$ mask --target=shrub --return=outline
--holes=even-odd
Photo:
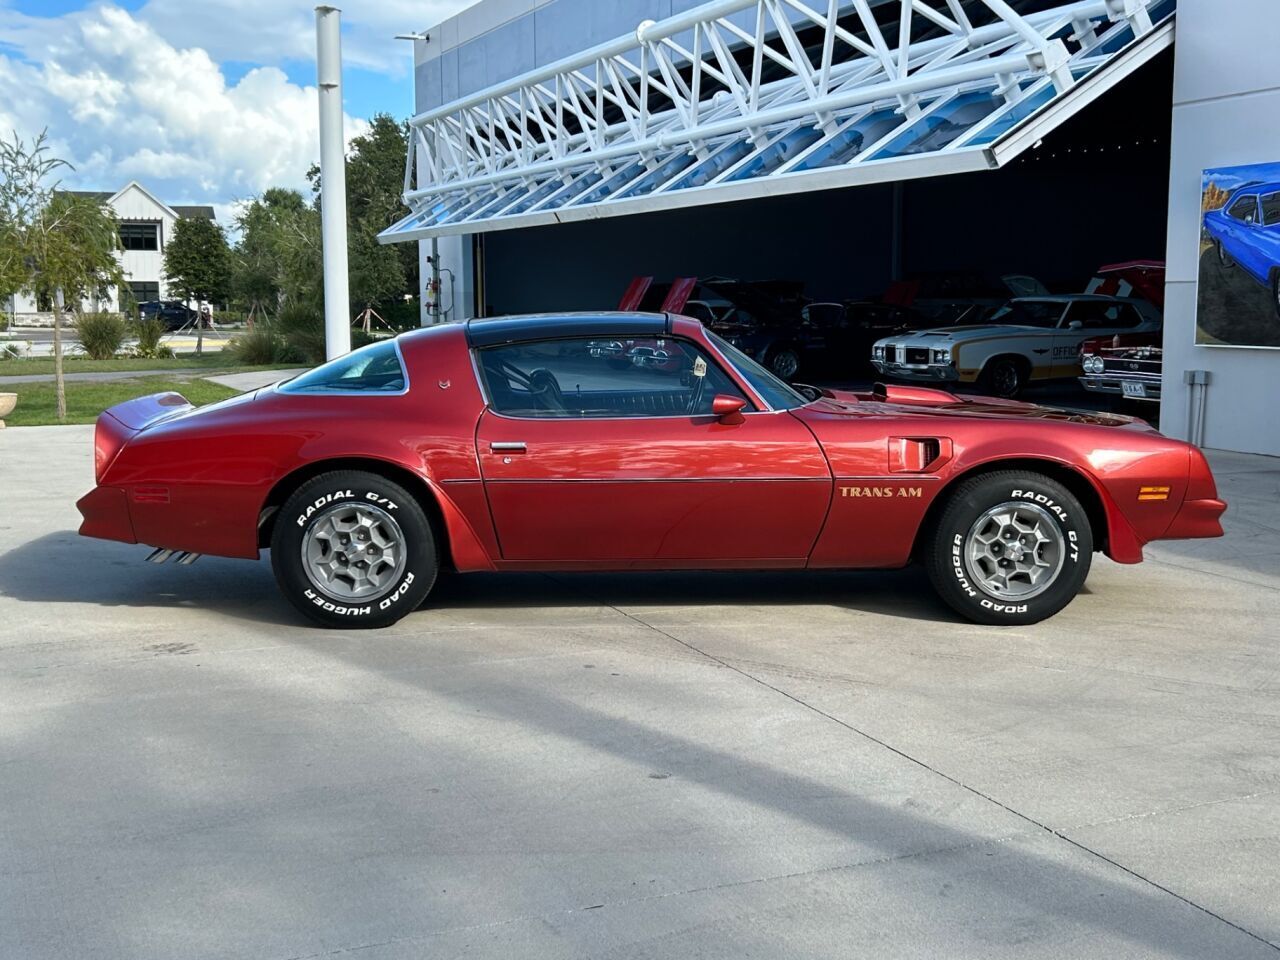
[[[272,326],[262,322],[253,329],[233,339],[230,344],[230,348],[237,360],[241,363],[251,365],[264,365],[284,361],[284,345]]]
[[[322,311],[310,302],[292,301],[281,307],[276,320],[276,329],[297,362],[315,364],[325,361],[325,341]]]
[[[0,314],[0,333],[5,331],[9,328],[10,322],[10,317],[6,314]]]
[[[110,359],[120,350],[127,333],[125,322],[119,314],[110,312],[90,312],[77,315],[74,323],[78,338],[84,351],[91,359],[100,360]]]
[[[134,335],[138,341],[132,352],[134,356],[147,359],[168,358],[174,355],[173,350],[160,342],[166,331],[166,325],[156,315],[135,319],[131,325]]]

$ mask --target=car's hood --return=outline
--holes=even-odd
[[[802,409],[815,414],[842,417],[873,415],[918,416],[941,416],[980,419],[1050,420],[1104,426],[1151,429],[1145,421],[1123,415],[1048,407],[1020,401],[978,396],[962,397],[940,390],[913,386],[878,385],[871,393],[825,390],[821,398]]]
[[[951,342],[997,336],[1019,335],[1029,333],[1050,333],[1052,329],[1026,325],[1004,324],[980,324],[937,327],[912,331],[906,334],[899,335],[896,339],[926,340],[942,340]]]

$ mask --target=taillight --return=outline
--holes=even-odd
[[[98,417],[95,429],[94,451],[95,455],[95,482],[101,482],[106,471],[118,453],[127,437],[127,432],[123,425],[113,417],[105,413]]]

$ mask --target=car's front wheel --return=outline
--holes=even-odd
[[[982,370],[979,382],[980,389],[985,393],[1003,398],[1012,398],[1017,396],[1025,385],[1028,375],[1028,365],[1022,358],[1013,356],[995,357]]]
[[[1022,625],[1036,623],[1061,611],[1077,594],[1089,572],[1094,544],[1089,519],[1079,500],[1059,482],[1037,473],[1018,471],[1000,471],[965,480],[948,498],[927,539],[928,555],[923,559],[938,595],[964,617],[979,624]]]
[[[439,563],[432,527],[420,503],[399,485],[383,477],[361,471],[333,471],[306,481],[286,500],[276,518],[271,541],[272,567],[283,594],[297,609],[325,626],[348,628],[382,627],[396,622],[423,602],[435,581]]]
[[[1217,240],[1215,243],[1217,259],[1220,267],[1225,270],[1230,269],[1234,266],[1234,262],[1230,256],[1226,251],[1221,240]]]

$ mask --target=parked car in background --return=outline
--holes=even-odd
[[[976,383],[983,392],[1000,397],[1015,397],[1029,381],[1077,377],[1081,374],[1080,345],[1088,338],[1126,333],[1154,333],[1162,329],[1161,311],[1144,299],[1076,294],[1014,299],[990,315],[988,322],[977,326],[954,326],[921,330],[882,339],[873,346],[872,362],[878,372],[888,376],[932,383]]]
[[[1073,412],[917,387],[882,386],[867,392],[796,391],[695,321],[669,314],[614,314],[496,318],[438,325],[361,348],[275,386],[197,409],[176,393],[155,394],[114,406],[99,417],[93,444],[96,486],[78,502],[82,535],[153,546],[149,560],[190,563],[198,553],[257,560],[266,546],[281,592],[302,614],[339,629],[387,626],[422,606],[442,568],[458,572],[503,571],[899,568],[918,560],[943,599],[965,618],[985,624],[1024,625],[1045,619],[1069,604],[1085,582],[1095,551],[1134,564],[1152,540],[1221,536],[1222,503],[1203,453],[1130,417]],[[679,362],[616,370],[601,342],[663,343]]]
[[[993,311],[1001,307],[1012,298],[1047,295],[1050,291],[1035,277],[1013,274],[994,276],[971,272],[954,271],[923,273],[890,284],[881,299],[884,304],[908,308],[925,320],[924,326],[944,326],[981,323]]]
[[[1276,312],[1280,317],[1280,182],[1247,185],[1235,191],[1222,208],[1204,214],[1204,229],[1215,248],[1219,264],[1226,270],[1238,266],[1251,278],[1268,289]]]
[[[1081,366],[1084,374],[1078,379],[1084,389],[1092,393],[1119,396],[1129,399],[1159,402],[1161,398],[1162,366],[1162,338],[1159,334],[1147,333],[1088,339],[1081,347]]]
[[[189,325],[193,326],[200,317],[200,313],[196,310],[189,307],[181,301],[168,300],[166,301],[145,301],[137,304],[139,315],[143,318],[158,318],[170,332],[179,330]]]

